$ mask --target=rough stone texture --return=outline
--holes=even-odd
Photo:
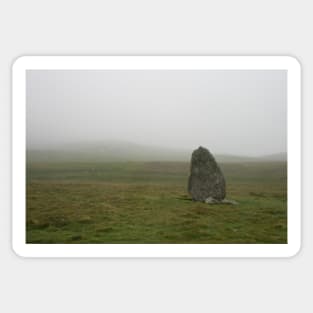
[[[205,148],[200,147],[194,151],[193,150],[191,161],[191,171],[188,183],[188,190],[193,200],[205,202],[209,200],[210,203],[216,203],[221,201],[225,198],[226,192],[225,180],[222,172],[214,158],[212,154]]]

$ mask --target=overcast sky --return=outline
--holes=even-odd
[[[199,70],[159,71],[153,70],[147,71],[121,70],[117,71],[55,70],[27,70],[27,148],[43,148],[71,142],[102,141],[122,141],[166,147],[194,149],[201,145],[206,147],[215,153],[224,153],[240,155],[259,155],[272,154],[286,151],[287,103],[286,71],[263,70],[227,71]]]

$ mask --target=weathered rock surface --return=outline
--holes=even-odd
[[[188,183],[188,190],[193,200],[206,202],[211,203],[216,203],[220,202],[225,198],[226,192],[226,185],[224,177],[222,172],[220,168],[214,158],[212,154],[207,149],[200,146],[199,148],[193,151],[191,161],[191,171]]]

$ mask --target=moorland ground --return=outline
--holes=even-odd
[[[228,163],[220,164],[227,181],[227,198],[238,201],[237,205],[217,204],[211,205],[192,201],[186,190],[189,171],[189,162],[109,162],[105,163],[95,162],[71,162],[41,163],[27,163],[27,218],[26,237],[27,243],[225,243],[287,243],[287,171],[286,162],[260,162]]]

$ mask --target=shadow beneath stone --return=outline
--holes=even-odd
[[[182,196],[175,198],[178,200],[189,201],[193,201],[193,199],[187,196]]]

